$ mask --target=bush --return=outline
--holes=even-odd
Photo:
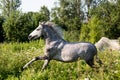
[[[80,40],[83,41],[89,41],[93,43],[94,43],[100,39],[101,37],[105,35],[105,29],[103,24],[101,20],[100,20],[95,16],[93,16],[88,23],[89,24],[83,24],[81,29]]]

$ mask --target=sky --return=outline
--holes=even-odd
[[[19,7],[21,8],[23,12],[29,12],[30,11],[35,12],[39,11],[41,7],[45,5],[45,7],[46,5],[48,9],[51,10],[51,8],[55,7],[55,2],[59,0],[20,0],[22,1],[22,5]]]

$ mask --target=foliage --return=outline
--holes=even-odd
[[[50,13],[47,7],[46,6],[42,6],[40,10],[40,12],[42,19],[40,20],[46,21],[50,20]]]
[[[56,24],[65,24],[67,28],[68,31],[77,30],[81,29],[80,28],[80,22],[81,24],[80,19],[80,0],[71,1],[67,0],[60,0],[59,5],[60,3],[60,7],[55,7],[57,8],[52,9],[52,14],[51,14],[54,22],[54,18],[56,23],[56,20],[59,20],[57,21],[58,23]]]
[[[54,7],[50,12],[47,7],[43,6],[38,12],[34,12],[22,13],[23,12],[19,10],[19,6],[21,5],[21,1],[19,0],[1,0],[0,3],[0,8],[2,11],[2,13],[4,21],[1,26],[1,32],[2,40],[4,36],[5,37],[5,41],[23,42],[27,41],[27,37],[30,32],[36,27],[38,26],[39,21],[50,21],[50,20],[61,26],[65,31],[65,39],[69,41],[89,41],[93,43],[97,41],[102,37],[105,36],[109,38],[118,38],[120,33],[120,1],[118,0],[117,1],[113,0],[114,1],[106,0],[87,0],[83,1],[79,0],[72,0],[74,1],[68,0],[59,0],[58,3],[59,6]],[[3,31],[4,29],[4,33],[3,35]]]
[[[13,41],[11,40],[15,41],[17,39],[15,38],[20,36],[15,36],[16,33],[18,33],[17,29],[16,31],[17,26],[16,23],[18,22],[19,18],[19,12],[15,11],[14,13],[9,16],[7,20],[2,24],[4,25],[2,25],[5,32],[5,36],[8,41]]]
[[[0,16],[0,42],[3,42],[4,40],[4,31],[2,25],[4,21],[4,20],[3,16]]]
[[[120,4],[119,2],[115,3],[110,2],[106,0],[104,0],[100,2],[98,6],[94,7],[93,6],[90,10],[89,8],[89,15],[90,17],[87,23],[83,23],[82,26],[81,30],[80,39],[82,41],[89,41],[93,43],[94,43],[100,39],[101,37],[105,36],[113,39],[117,39],[118,38],[120,33],[119,34],[120,26],[120,22],[119,24],[120,16],[120,8],[119,4]]]
[[[79,39],[79,35],[81,26],[80,11],[80,0],[73,0],[75,1],[67,0],[59,0],[59,3],[60,7],[57,7],[53,8],[51,13],[52,17],[52,21],[55,22],[55,23],[60,25],[64,27],[63,28],[67,31],[67,35],[68,33],[70,34],[68,35],[67,36],[69,41],[78,41]],[[76,39],[73,38],[76,37]],[[70,37],[72,38],[69,38]]]
[[[118,38],[120,33],[119,34],[120,26],[120,22],[119,24],[120,16],[120,8],[119,4],[120,4],[119,0],[118,1],[117,3],[113,2],[115,3],[103,0],[104,1],[100,1],[102,2],[95,8],[91,9],[91,10],[90,14],[93,15],[92,18],[94,15],[98,17],[96,18],[99,18],[100,22],[101,20],[106,31],[104,33],[106,37],[113,38]]]
[[[22,67],[30,60],[34,57],[39,55],[43,55],[44,42],[41,40],[37,40],[39,41],[34,41],[27,43],[8,43],[0,44],[0,50],[1,54],[0,59],[0,79],[3,80],[40,80],[40,79],[45,80],[70,80],[68,79],[77,80],[83,80],[87,78],[87,79],[94,80],[100,80],[98,79],[107,80],[119,80],[120,78],[120,55],[119,55],[120,53],[116,51],[107,51],[107,50],[103,52],[98,52],[99,56],[103,63],[102,67],[101,67],[97,69],[93,69],[88,66],[85,62],[81,60],[76,62],[70,63],[66,63],[55,61],[51,61],[47,68],[43,71],[41,71],[42,65],[43,65],[43,61],[37,61],[35,62],[25,70],[22,71]],[[96,64],[97,66],[97,63]]]
[[[104,34],[105,32],[105,28],[102,22],[103,21],[98,20],[100,19],[95,16],[93,16],[88,23],[89,24],[83,24],[83,26],[81,30],[80,39],[82,41],[89,41],[93,43],[94,43],[100,39],[100,38],[106,34]]]
[[[1,24],[1,29],[3,29],[5,33],[5,37],[4,34],[0,34],[2,35],[0,36],[4,36],[6,41],[15,41],[13,42],[21,41],[21,42],[29,40],[27,38],[27,37],[30,32],[36,27],[38,26],[39,21],[48,21],[49,19],[49,14],[50,14],[48,9],[46,9],[48,8],[44,6],[42,7],[41,8],[40,12],[34,12],[22,13],[19,9],[19,8],[21,4],[21,0],[1,0],[0,3],[0,10],[2,11],[2,15],[4,19],[5,19],[3,25],[1,22],[2,26]],[[2,37],[0,38],[4,39]],[[1,33],[3,32],[2,30]]]
[[[2,15],[6,18],[7,18],[15,11],[17,11],[21,4],[21,0],[1,0],[0,3],[0,8],[2,12]]]
[[[17,41],[19,42],[28,41],[27,36],[28,38],[29,33],[37,27],[39,23],[39,21],[48,21],[49,19],[49,15],[47,14],[50,14],[46,12],[47,8],[43,7],[45,8],[45,13],[43,8],[41,11],[42,12],[34,12],[22,13],[24,14],[17,12],[15,15],[15,12],[12,14],[11,15],[8,19],[7,18],[4,24],[3,23],[3,28],[5,32],[6,36],[6,41],[15,41],[13,42]],[[44,15],[43,13],[44,11]]]

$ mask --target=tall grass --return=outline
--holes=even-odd
[[[55,61],[54,60],[50,62],[49,66],[45,69],[47,70],[41,71],[41,70],[43,63],[43,61],[37,61],[30,65],[26,70],[22,70],[22,67],[30,60],[34,57],[43,54],[44,42],[41,40],[37,40],[39,41],[32,41],[28,43],[6,43],[0,44],[0,80],[37,80],[83,80],[86,78],[92,80],[119,80],[120,78],[120,53],[116,51],[109,51],[99,52],[99,56],[103,62],[103,66],[97,69],[93,69],[91,68],[82,60],[76,62],[70,63],[66,63]]]

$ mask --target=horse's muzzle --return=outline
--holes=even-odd
[[[33,35],[35,36],[29,35],[28,38],[30,40],[39,38],[38,37],[38,35]]]
[[[30,36],[29,34],[28,39],[31,40],[32,38],[31,34]]]

